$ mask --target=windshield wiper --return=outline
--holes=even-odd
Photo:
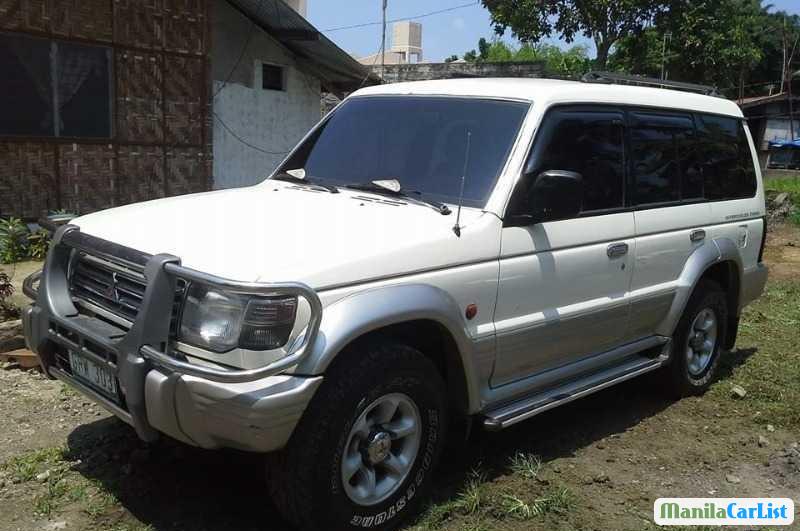
[[[303,184],[312,187],[321,188],[331,193],[335,194],[339,193],[339,189],[335,186],[321,182],[309,177],[301,177],[285,172],[280,172],[272,179]]]
[[[425,199],[420,191],[403,189],[400,183],[395,179],[387,180],[374,180],[368,183],[354,183],[341,186],[345,188],[371,192],[392,197],[402,198],[415,203],[432,208],[443,215],[448,215],[452,212],[449,207],[443,203],[432,200]]]

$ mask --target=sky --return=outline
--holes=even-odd
[[[426,61],[440,61],[452,55],[462,56],[465,52],[477,48],[477,42],[482,37],[490,39],[494,36],[488,11],[477,1],[463,0],[388,0],[388,19],[411,18],[419,15],[471,4],[465,7],[419,19],[423,24],[423,45]],[[324,31],[337,27],[381,21],[381,0],[308,0],[308,19],[343,49],[357,57],[367,56],[379,51],[381,40],[381,26],[377,25],[337,31]],[[769,0],[775,9],[800,14],[800,0]],[[588,45],[593,55],[594,48],[590,40],[581,38],[578,43]],[[391,45],[391,28],[388,29],[387,47]],[[554,38],[547,42],[565,45]]]

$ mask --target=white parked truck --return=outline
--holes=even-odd
[[[725,99],[678,90],[550,80],[470,79],[376,86],[355,92],[305,137],[274,174],[257,186],[151,201],[83,216],[57,231],[42,273],[25,284],[35,303],[24,315],[26,337],[48,374],[78,389],[132,426],[145,442],[162,434],[205,449],[227,447],[272,454],[268,476],[272,495],[285,517],[303,529],[392,529],[414,512],[423,500],[449,427],[462,420],[495,431],[616,383],[653,371],[678,395],[702,393],[713,379],[722,353],[734,345],[741,309],[761,294],[768,274],[762,258],[766,230],[764,192],[753,144],[739,108]]]

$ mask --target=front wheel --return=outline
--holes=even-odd
[[[293,523],[303,529],[368,529],[385,530],[394,528],[416,511],[426,492],[444,440],[446,423],[445,412],[444,385],[433,363],[416,350],[405,345],[369,345],[361,351],[349,352],[349,357],[326,374],[325,380],[303,417],[286,449],[274,457],[268,469],[270,490],[281,512]]]
[[[679,397],[701,394],[707,390],[715,377],[719,363],[721,348],[727,333],[728,311],[727,299],[723,291],[716,282],[705,280],[699,283],[689,300],[673,337],[672,356],[669,372],[669,391]]]

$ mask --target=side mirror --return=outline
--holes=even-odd
[[[533,184],[529,189],[528,204],[530,208],[530,215],[535,223],[568,219],[578,216],[582,210],[583,190],[582,175],[576,172],[560,170],[548,170],[538,175]]]

